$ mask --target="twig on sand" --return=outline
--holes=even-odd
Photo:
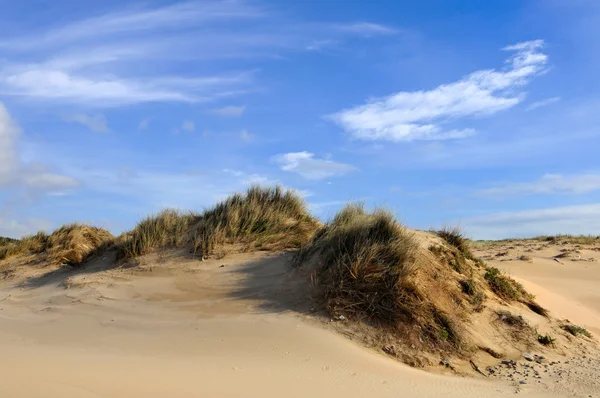
[[[488,376],[482,372],[479,368],[473,361],[474,360],[469,360],[470,363],[474,370],[480,374],[486,377]]]

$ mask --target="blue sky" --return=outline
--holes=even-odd
[[[600,5],[597,1],[559,0],[417,1],[275,1],[259,0],[170,2],[76,1],[0,1],[0,234],[15,237],[75,220],[97,224],[118,233],[134,226],[141,217],[166,207],[200,210],[253,183],[278,184],[299,190],[315,214],[326,219],[348,200],[365,201],[369,206],[388,206],[409,227],[424,229],[457,224],[476,239],[563,233],[600,234],[600,78]]]

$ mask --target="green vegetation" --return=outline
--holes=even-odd
[[[507,300],[518,300],[526,298],[527,299],[531,298],[531,295],[525,291],[522,285],[505,275],[496,267],[489,267],[484,275],[484,279],[487,280],[490,287],[494,293]]]
[[[552,346],[554,349],[555,347],[554,341],[556,340],[549,335],[548,334],[544,335],[538,334],[538,336],[537,338],[539,343],[543,345],[550,346]]]
[[[592,336],[591,333],[584,328],[576,325],[571,324],[567,324],[560,327],[574,336],[583,335],[589,338],[593,337]]]
[[[475,281],[471,278],[469,279],[460,281],[461,290],[466,294],[470,296],[474,296],[476,294],[477,290]]]

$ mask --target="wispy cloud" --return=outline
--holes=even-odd
[[[150,9],[135,7],[73,22],[64,26],[42,33],[23,38],[0,41],[0,47],[19,49],[33,47],[46,47],[52,45],[62,45],[75,42],[79,42],[84,39],[95,39],[102,37],[129,35],[133,33],[142,34],[152,33],[159,29],[180,29],[200,26],[218,21],[259,17],[263,14],[258,8],[239,1],[225,0],[227,1],[210,0],[206,1],[189,1]]]
[[[333,28],[344,32],[350,32],[358,34],[367,36],[376,35],[392,35],[398,33],[397,29],[387,26],[375,23],[363,22],[357,22],[359,23],[345,24],[338,24],[333,26]]]
[[[349,164],[339,163],[329,160],[315,158],[313,153],[305,152],[290,153],[280,154],[273,157],[273,161],[281,166],[281,170],[295,173],[307,179],[318,180],[330,177],[343,175],[357,169]]]
[[[244,113],[246,109],[246,106],[224,106],[226,107],[217,108],[210,110],[210,113],[220,116],[225,117],[241,117]]]
[[[252,142],[256,140],[257,138],[257,136],[248,132],[248,131],[244,129],[244,130],[241,131],[239,135],[240,140],[244,141],[245,142]]]
[[[476,239],[498,239],[514,237],[526,237],[544,235],[569,234],[597,234],[600,229],[600,204],[569,206],[492,214],[463,220],[462,222],[468,235]]]
[[[600,190],[600,174],[587,174],[566,176],[559,174],[546,174],[536,181],[530,182],[526,182],[510,183],[487,189],[478,192],[479,195],[494,197],[499,197],[529,195],[571,194],[581,194],[590,192]]]
[[[20,129],[11,117],[4,105],[0,102],[0,186],[6,188],[15,188],[23,191],[29,196],[38,194],[53,193],[61,193],[65,191],[79,186],[79,181],[71,177],[51,172],[44,165],[29,163],[23,163],[20,159],[17,146],[20,133]]]
[[[73,105],[92,107],[102,107],[151,102],[206,102],[244,93],[256,88],[253,71],[227,70],[206,62],[224,59],[246,59],[250,57],[276,56],[283,52],[304,51],[309,44],[319,40],[365,35],[390,34],[394,29],[372,23],[358,22],[350,25],[323,23],[307,31],[301,21],[283,24],[254,3],[241,0],[208,0],[177,3],[159,7],[128,7],[101,15],[78,20],[43,31],[36,30],[24,36],[12,33],[13,38],[0,40],[0,48],[8,61],[0,65],[0,94]],[[223,72],[181,75],[180,62],[203,61],[203,70]],[[243,108],[225,107],[219,112],[223,116],[237,116],[243,113]]]
[[[525,98],[521,89],[531,78],[544,72],[548,57],[540,51],[544,44],[542,40],[536,40],[509,46],[503,49],[514,53],[507,61],[507,67],[501,70],[479,70],[456,82],[442,85],[428,91],[400,92],[384,98],[371,101],[365,105],[341,111],[330,117],[355,138],[361,140],[378,140],[399,141],[456,139],[468,137],[476,132],[471,128],[447,129],[444,125],[461,118],[473,116],[490,115],[515,106]]]
[[[68,122],[71,122],[80,124],[95,132],[99,132],[104,133],[110,131],[106,117],[102,114],[96,114],[90,115],[82,113],[77,113],[72,115],[66,116],[63,119]]]
[[[552,97],[545,99],[541,100],[531,103],[526,109],[527,111],[531,111],[544,106],[550,105],[559,101],[560,101],[560,97]]]
[[[181,127],[182,130],[187,132],[190,133],[194,132],[196,127],[194,122],[192,121],[186,120],[188,121],[184,121]]]
[[[150,123],[150,119],[144,119],[142,120],[141,120],[138,126],[138,131],[143,131],[147,129],[149,127]]]

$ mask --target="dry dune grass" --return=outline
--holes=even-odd
[[[79,265],[89,258],[93,253],[106,247],[112,243],[114,238],[112,234],[104,229],[90,226],[83,224],[69,224],[61,227],[48,236],[47,244],[48,260],[52,263],[56,264]]]
[[[42,232],[24,238],[20,240],[11,241],[0,246],[0,260],[14,256],[32,254],[45,254],[47,261],[53,264],[80,265],[86,260],[95,252],[111,244],[114,238],[111,233],[103,229],[83,224],[77,224],[76,223],[63,226],[49,234]]]
[[[154,248],[173,247],[180,247],[189,241],[188,234],[191,226],[198,216],[193,213],[184,214],[175,210],[167,209],[153,216],[150,216],[141,221],[133,230],[125,234],[124,241],[120,247],[119,253],[121,257],[134,257],[145,254],[150,250]]]
[[[332,220],[316,232],[313,238],[297,252],[293,262],[296,267],[304,266],[312,270],[320,301],[329,314],[338,319],[341,315],[355,321],[375,326],[380,330],[385,341],[396,341],[396,353],[407,347],[419,347],[425,352],[443,352],[468,356],[472,347],[484,346],[472,332],[471,319],[485,317],[492,323],[498,316],[493,309],[485,310],[487,302],[493,308],[515,309],[522,311],[523,305],[530,310],[544,316],[549,315],[521,285],[497,269],[488,267],[472,253],[469,244],[459,229],[446,229],[432,233],[410,231],[398,223],[390,213],[384,210],[366,211],[362,205],[351,204],[342,209]],[[512,344],[528,344],[536,337],[531,333],[509,333],[505,337]]]
[[[268,188],[253,186],[244,194],[234,194],[211,209],[207,210],[200,214],[193,213],[183,214],[169,209],[142,221],[129,233],[121,246],[120,257],[132,258],[144,254],[155,248],[191,246],[194,254],[201,258],[210,255],[218,245],[230,243],[241,243],[255,248],[276,250],[298,247],[310,238],[318,226],[318,222],[310,216],[302,198],[293,191],[284,190],[280,187]]]
[[[436,292],[428,289],[422,276],[417,276],[420,260],[420,245],[414,234],[399,224],[389,212],[380,209],[369,213],[360,205],[348,205],[337,214],[333,220],[316,233],[312,241],[300,250],[294,261],[296,266],[308,263],[314,264],[315,275],[323,305],[334,316],[339,314],[375,323],[413,341],[451,350],[459,349],[462,339],[459,325],[453,320],[454,314],[450,312],[443,292]]]

